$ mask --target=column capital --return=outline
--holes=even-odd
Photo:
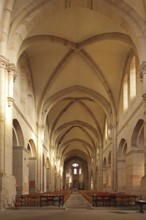
[[[113,122],[108,125],[108,129],[112,130],[113,129],[117,127],[118,123],[119,122],[115,121]]]
[[[17,70],[15,64],[11,63],[9,63],[8,66],[8,74],[12,75],[14,79],[14,81],[15,81],[17,74]]]
[[[8,103],[9,108],[11,106],[13,106],[14,102],[14,98],[12,97],[7,97]]]
[[[143,101],[146,102],[146,93],[145,93],[141,96],[143,97]]]
[[[146,74],[146,61],[143,61],[140,66],[138,71],[140,76],[141,80],[143,79],[143,75]]]
[[[1,54],[0,57],[0,68],[7,69],[8,64],[9,60],[3,56]]]
[[[45,125],[43,124],[38,124],[38,128],[42,131],[45,129]]]

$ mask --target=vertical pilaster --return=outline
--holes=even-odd
[[[143,102],[144,114],[143,118],[144,116],[144,176],[146,176],[146,91],[143,91],[145,92],[143,95]],[[145,90],[146,90],[146,74],[145,72],[143,79],[144,77]]]
[[[2,175],[5,171],[5,158],[4,160],[5,154],[5,111],[6,95],[6,76],[7,72],[8,60],[2,56],[0,56],[0,172]]]
[[[13,98],[14,83],[16,79],[17,73],[16,68],[14,64],[10,63],[9,65],[8,63],[8,105],[9,107],[13,105],[14,97]]]
[[[143,112],[144,128],[144,175],[141,180],[141,194],[144,196],[142,197],[146,199],[146,186],[145,188],[146,184],[146,61],[143,61],[139,69],[139,73],[142,80],[143,86]]]
[[[54,174],[55,176],[54,172],[54,168],[52,166],[51,169],[51,191],[54,191],[54,184],[55,186],[54,181]]]
[[[139,69],[139,73],[142,80],[143,86],[143,97],[142,95],[143,99],[143,109],[144,115],[143,113],[144,127],[144,176],[146,176],[146,61],[142,62],[142,63]]]
[[[101,146],[100,145],[99,152],[100,157],[99,160],[100,158],[99,163],[99,178],[98,176],[99,180],[99,191],[102,191],[103,187],[103,147]]]
[[[9,74],[7,73],[11,72],[11,81],[13,81],[14,72],[16,73],[17,72],[12,70],[16,69],[15,70],[17,69],[15,68],[10,69],[8,60],[4,57],[0,55],[0,207],[4,209],[7,204],[12,204],[14,199],[15,199],[16,189],[16,182],[15,178],[12,173],[12,161],[13,157],[12,146],[13,146],[12,141],[12,130],[13,108],[13,104],[12,106],[13,100],[13,83],[14,82],[10,83],[9,78]],[[11,104],[9,107],[8,102],[8,95],[9,91],[10,85],[11,84],[11,100],[9,100]],[[14,64],[13,67],[15,67]]]
[[[117,140],[116,136],[117,132],[117,122],[115,122],[110,126],[111,128],[111,136],[112,144],[111,159],[111,164],[112,180],[112,189],[115,193],[117,190]]]
[[[93,162],[93,166],[92,164],[93,168],[93,189],[96,189],[97,181],[96,168],[96,157],[94,154]]]
[[[50,176],[50,168],[47,168],[46,172],[47,172],[46,176],[47,180],[47,192],[51,191],[50,190],[50,181],[51,177]]]
[[[6,115],[5,120],[5,154],[7,158],[7,160],[5,160],[5,165],[6,173],[12,174],[12,167],[13,145],[12,141],[13,139],[12,135],[13,133],[13,107],[14,99],[13,94],[14,86],[14,82],[16,78],[16,68],[14,64],[8,64],[7,68],[6,83],[7,87],[6,92],[6,102],[5,111]],[[9,163],[6,161],[9,160]]]
[[[38,159],[37,157],[38,161],[37,178],[37,190],[41,192],[43,192],[43,188],[44,188],[43,184],[44,180],[43,179],[43,149],[44,133],[44,126],[42,125],[38,125]]]

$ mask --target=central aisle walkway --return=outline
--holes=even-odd
[[[143,214],[137,213],[137,210],[120,210],[114,209],[116,210],[100,209],[88,209],[88,204],[82,198],[79,194],[74,192],[69,199],[66,204],[67,207],[64,209],[48,210],[50,209],[36,209],[20,210],[22,209],[15,210],[9,209],[11,210],[0,211],[0,219],[3,220],[50,220],[48,219],[55,220],[79,220],[77,219],[84,220],[108,220],[124,220],[130,220],[128,219],[137,220],[145,220],[146,218],[146,213]],[[78,198],[81,202],[81,204],[78,200],[77,202]]]
[[[78,209],[82,208],[86,209],[90,208],[90,205],[86,199],[85,201],[85,198],[77,191],[73,191],[72,193],[66,202],[65,205],[66,208],[78,208]]]
[[[114,209],[98,208],[98,207],[94,209],[79,193],[78,191],[73,191],[72,193],[66,202],[63,209],[61,206],[60,208],[56,207],[56,209],[51,209],[48,207],[42,208],[44,207],[40,208],[37,207],[33,209],[29,208],[25,210],[21,209],[13,209],[15,210],[10,209],[2,211],[0,211],[0,220],[50,220],[48,219],[55,220],[73,220],[77,219],[84,220],[98,220],[96,219],[103,220],[115,220],[130,220],[128,219],[137,220],[145,220],[146,218],[146,213],[142,214],[138,213],[137,210],[126,210]]]

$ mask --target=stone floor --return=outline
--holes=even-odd
[[[12,209],[8,209],[1,211],[0,212],[0,220],[49,220],[47,219],[56,220],[108,220],[124,220],[130,220],[128,219],[137,220],[145,220],[146,218],[146,212],[143,214],[138,213],[138,209],[137,208],[132,210],[115,208],[104,208],[100,207],[94,208],[79,194],[75,191],[69,198],[65,204],[64,207],[44,207],[38,208],[40,207],[32,208],[34,207],[24,208]],[[144,209],[146,208],[145,206]]]
[[[73,192],[70,196],[65,205],[66,208],[71,208],[76,209],[74,208],[79,209],[83,208],[85,209],[89,209],[91,206],[85,199],[82,195],[77,192],[79,191],[73,191]]]

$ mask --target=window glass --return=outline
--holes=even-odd
[[[128,109],[128,75],[126,74],[124,78],[123,89],[123,107],[124,111]]]
[[[134,56],[131,62],[130,69],[130,99],[134,99],[132,98],[136,97],[136,65],[135,56]]]
[[[78,167],[80,165],[77,163],[73,163],[72,166],[74,167]]]
[[[77,173],[77,168],[74,168],[74,175],[78,174]]]

